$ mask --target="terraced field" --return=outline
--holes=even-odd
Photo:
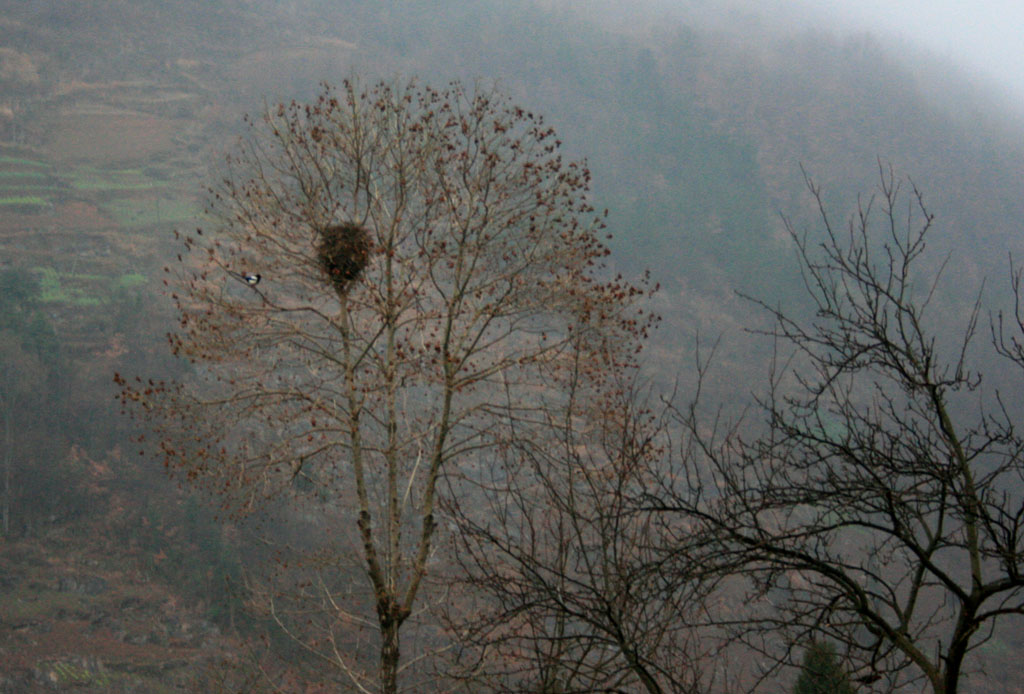
[[[58,109],[48,126],[47,147],[0,145],[0,268],[17,267],[29,270],[40,280],[41,299],[48,307],[59,333],[79,352],[102,348],[111,335],[97,326],[105,321],[114,304],[146,290],[149,279],[166,259],[175,227],[194,225],[202,210],[195,200],[196,172],[187,148],[187,123],[179,124],[169,118],[117,111],[102,113]]]
[[[0,210],[9,213],[33,214],[47,209],[57,195],[63,193],[66,186],[55,174],[53,167],[43,161],[15,156],[0,156]]]

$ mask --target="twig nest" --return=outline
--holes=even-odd
[[[347,293],[354,281],[359,277],[369,260],[370,244],[368,234],[364,228],[351,222],[325,227],[320,234],[320,243],[317,249],[319,263],[327,278],[339,296]]]

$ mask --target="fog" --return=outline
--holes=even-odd
[[[979,320],[967,366],[986,377],[979,390],[964,382],[955,406],[971,417],[978,403],[1021,421],[1021,398],[990,405],[993,384],[1015,394],[1024,384],[1024,353],[1010,366],[991,350],[988,320],[1016,316],[1008,259],[1024,259],[1024,50],[1019,39],[1024,7],[1003,0],[711,0],[108,0],[0,0],[0,421],[0,538],[0,615],[21,615],[0,622],[0,682],[44,683],[51,664],[103,663],[84,649],[67,656],[68,634],[89,623],[130,663],[142,644],[155,654],[139,671],[187,670],[179,644],[212,652],[236,635],[266,636],[260,596],[235,587],[271,590],[308,577],[281,573],[279,548],[294,550],[297,566],[312,570],[317,551],[341,553],[329,581],[361,630],[381,614],[369,583],[350,481],[344,454],[330,470],[282,439],[281,506],[261,507],[252,525],[204,510],[226,487],[210,476],[207,489],[186,484],[192,473],[166,452],[191,449],[192,440],[139,410],[135,420],[121,415],[154,393],[132,391],[133,378],[189,382],[225,367],[223,385],[263,368],[268,388],[299,368],[334,388],[337,359],[294,361],[296,343],[335,346],[336,329],[290,342],[275,332],[327,314],[288,308],[276,324],[261,312],[288,306],[290,273],[324,264],[316,234],[347,225],[345,209],[323,223],[309,201],[340,199],[351,165],[313,161],[307,170],[341,172],[328,186],[292,184],[286,146],[261,125],[279,102],[315,100],[327,83],[353,78],[367,89],[378,77],[439,87],[451,81],[508,95],[515,113],[539,114],[557,133],[558,158],[586,174],[586,226],[592,206],[610,251],[592,280],[647,277],[660,287],[643,310],[662,319],[645,337],[636,379],[660,406],[674,393],[682,413],[698,382],[709,413],[753,412],[751,398],[803,379],[778,380],[773,306],[802,321],[817,309],[795,251],[800,239],[825,239],[822,206],[838,230],[870,206],[872,230],[887,231],[880,189],[898,181],[901,225],[929,219],[928,247],[911,274],[918,290],[939,277],[924,323],[944,359],[961,348],[964,326]],[[217,238],[239,218],[214,201],[244,187],[255,170],[282,177],[255,216],[272,218],[293,196],[301,201],[288,221],[269,226],[302,235],[301,253],[230,251],[209,276],[208,294],[175,302],[200,263],[181,236]],[[271,397],[263,419],[244,406],[216,419],[182,408],[172,419],[216,428],[193,441],[250,439],[254,448],[293,433],[300,446],[308,424]],[[213,329],[249,351],[194,365],[168,351],[210,297],[252,310],[252,320]],[[997,694],[1021,684],[1012,656],[1024,647],[1024,629],[998,630],[972,662],[972,694]],[[415,675],[446,667],[431,660],[435,645],[452,654],[433,607],[444,601],[434,594],[408,621],[419,630],[401,648]],[[449,374],[428,371],[446,360],[425,357],[387,370],[402,383],[367,393],[408,392],[412,404]],[[433,532],[459,534],[452,505],[443,522],[411,520],[394,554],[417,558],[411,544]],[[498,157],[517,162],[525,149],[503,122],[482,122]],[[447,535],[430,548],[430,592],[457,570]],[[373,638],[359,633],[342,646],[360,671],[374,672]],[[679,468],[673,453],[650,463],[659,489],[675,489]],[[689,622],[662,608],[667,632],[638,621],[641,635],[685,634]],[[417,449],[404,487],[409,509],[425,468]],[[7,654],[32,641],[15,680],[5,679]],[[472,485],[493,458],[480,458],[451,475]],[[703,429],[666,417],[666,436],[681,441]],[[694,367],[696,344],[716,346],[709,372]],[[832,437],[843,433],[827,415],[803,430]],[[73,547],[84,574],[55,574]],[[652,655],[671,673],[685,659],[665,650]],[[557,519],[558,508],[537,497],[535,517]],[[761,413],[743,419],[743,437],[759,435]],[[397,354],[427,353],[433,334]],[[388,296],[360,278],[351,291]],[[446,282],[412,278],[409,293]],[[295,650],[276,643],[284,672]],[[388,412],[363,419],[383,433]],[[401,434],[411,452],[428,434]],[[221,682],[190,691],[242,691]],[[417,215],[438,200],[431,198],[409,204]],[[318,414],[309,431],[332,436]],[[399,153],[404,140],[373,136]],[[433,304],[416,298],[425,326]],[[495,177],[499,188],[529,176]],[[338,436],[331,451],[359,445]],[[173,484],[164,479],[167,464],[179,466]],[[584,650],[605,663],[606,646]],[[437,231],[471,227],[457,218]],[[53,597],[55,583],[79,594]],[[1019,477],[1005,485],[1020,501]],[[373,504],[392,497],[375,486]],[[645,565],[633,576],[660,576]]]
[[[611,0],[584,3],[580,0],[554,0],[556,4],[584,14],[595,11],[614,22],[618,30],[646,32],[663,24],[665,19],[688,21],[696,20],[704,26],[742,31],[759,30],[769,27],[785,33],[811,28],[833,32],[839,36],[869,33],[890,47],[901,46],[905,52],[915,53],[923,49],[934,57],[955,66],[982,85],[991,83],[1008,94],[1017,108],[1024,107],[1024,43],[1020,40],[1024,25],[1024,4],[1013,0],[986,0],[970,3],[959,0],[906,0],[899,2],[888,0],[741,0],[734,2],[718,0],[651,0],[643,5],[645,12],[639,12],[636,6]]]
[[[843,19],[842,25],[863,28],[884,37],[895,36],[930,49],[943,58],[976,74],[979,79],[992,79],[1011,91],[1018,103],[1024,103],[1024,44],[1021,40],[1021,32],[1024,27],[1024,5],[1016,0],[981,0],[977,2],[966,2],[962,0],[904,0],[898,3],[887,0],[822,0],[820,4],[829,7],[835,16]]]

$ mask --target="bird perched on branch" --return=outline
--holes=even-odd
[[[228,270],[228,273],[237,279],[243,282],[249,286],[254,287],[260,282],[262,276],[258,273],[246,272],[241,273]]]

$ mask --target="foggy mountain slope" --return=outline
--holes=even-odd
[[[679,363],[693,334],[733,336],[735,352],[719,353],[728,369],[751,369],[750,345],[740,329],[758,318],[749,305],[735,299],[737,289],[773,301],[799,301],[802,292],[778,215],[784,214],[814,229],[816,211],[808,205],[800,165],[823,185],[834,218],[841,220],[854,211],[859,194],[870,195],[877,184],[878,160],[915,180],[938,221],[930,242],[937,260],[952,252],[958,280],[943,298],[953,312],[968,310],[984,277],[1001,297],[1008,250],[1020,255],[1024,242],[1018,221],[1024,218],[1023,139],[998,101],[981,101],[987,90],[924,52],[909,54],[869,34],[847,35],[817,23],[763,26],[740,17],[671,17],[639,29],[580,16],[561,6],[514,3],[495,10],[482,3],[462,8],[452,29],[438,15],[401,30],[404,14],[392,13],[393,33],[406,37],[389,53],[387,36],[363,46],[404,71],[496,79],[521,102],[543,112],[559,131],[568,155],[589,157],[598,207],[609,207],[614,263],[632,273],[649,266],[664,288],[658,307],[667,324],[655,337],[659,362],[671,356]]]
[[[416,75],[435,84],[454,79],[495,83],[518,103],[545,115],[564,143],[565,157],[588,157],[597,208],[609,208],[614,264],[631,274],[649,267],[666,289],[660,301],[673,326],[743,324],[749,317],[733,298],[738,288],[775,301],[797,287],[778,214],[811,221],[799,165],[823,184],[835,215],[843,218],[876,182],[876,161],[889,162],[920,185],[939,221],[934,244],[954,253],[967,285],[1005,272],[1006,251],[1023,252],[1019,221],[1024,218],[1024,141],[1012,115],[980,100],[987,92],[923,53],[907,58],[873,35],[845,35],[820,17],[768,21],[728,8],[711,12],[703,3],[653,4],[650,12],[587,11],[574,4],[522,0],[451,3],[443,12],[426,0],[359,2],[354,0],[222,1],[86,0],[69,5],[55,0],[4,1],[0,36],[9,50],[0,79],[11,115],[3,131],[11,156],[32,152],[71,193],[49,193],[35,205],[51,216],[43,226],[34,217],[10,222],[18,239],[31,235],[32,244],[2,242],[15,258],[36,265],[62,235],[39,236],[29,230],[49,226],[74,233],[71,249],[84,238],[63,213],[89,210],[87,234],[102,241],[103,273],[117,273],[110,249],[134,247],[143,255],[132,271],[155,275],[171,226],[185,224],[196,211],[208,165],[230,146],[244,112],[259,112],[264,102],[312,96],[319,80],[338,81],[358,71],[366,80],[395,74]],[[80,169],[90,156],[140,173],[97,175]]]
[[[72,192],[50,193],[40,202],[44,217],[7,218],[13,235],[0,240],[15,264],[47,265],[58,248],[76,248],[79,258],[62,260],[65,284],[126,273],[115,264],[131,257],[132,273],[156,277],[170,249],[170,229],[192,224],[212,162],[218,162],[241,128],[242,113],[258,113],[266,102],[313,96],[321,79],[337,82],[357,71],[367,82],[378,76],[415,75],[435,84],[453,79],[497,85],[518,103],[543,115],[558,130],[566,157],[588,157],[597,209],[608,207],[615,268],[633,274],[649,267],[665,289],[658,301],[668,325],[656,338],[674,350],[699,325],[703,334],[731,333],[751,320],[749,308],[734,298],[737,288],[774,302],[800,293],[779,213],[812,224],[799,165],[821,182],[835,217],[844,218],[877,181],[877,160],[891,163],[920,186],[938,220],[933,242],[941,254],[953,251],[965,287],[1004,276],[1007,250],[1023,254],[1019,220],[1024,218],[1023,137],[999,103],[985,104],[986,91],[923,52],[909,55],[868,34],[847,35],[820,16],[765,18],[722,5],[658,3],[624,15],[569,3],[522,0],[450,3],[442,13],[430,0],[359,2],[352,0],[183,0],[83,0],[72,7],[55,0],[4,1],[0,39],[32,68],[0,73],[13,116],[6,131],[11,154],[58,163],[50,175]],[[79,345],[102,343],[111,337],[99,319],[72,331]],[[130,168],[139,173],[94,173],[82,165]],[[77,313],[57,302],[54,312],[80,321]]]
[[[799,170],[800,163],[821,183],[840,218],[876,183],[878,157],[915,179],[938,218],[935,246],[952,252],[959,296],[942,297],[956,307],[971,301],[982,276],[1002,295],[1007,251],[1024,256],[1024,143],[1018,114],[1004,113],[998,98],[927,54],[902,55],[882,37],[846,33],[817,19],[769,24],[700,3],[662,3],[646,15],[609,0],[605,15],[582,3],[483,0],[439,5],[427,0],[360,2],[353,0],[0,0],[0,108],[0,168],[10,180],[40,181],[36,186],[7,190],[21,203],[0,208],[0,269],[25,266],[46,282],[44,306],[68,362],[71,397],[48,410],[71,413],[57,435],[28,431],[52,442],[32,464],[42,470],[75,444],[116,472],[131,446],[129,425],[116,419],[107,391],[112,371],[136,373],[165,354],[166,300],[158,294],[162,267],[172,255],[171,230],[195,225],[209,168],[231,144],[245,112],[258,113],[264,102],[311,97],[321,79],[337,83],[357,70],[367,82],[378,76],[415,75],[435,85],[452,79],[496,85],[557,128],[566,157],[588,157],[597,208],[608,207],[615,268],[632,274],[649,267],[664,287],[656,308],[668,317],[653,351],[670,380],[696,329],[711,337],[723,331],[740,340],[753,312],[734,296],[739,288],[771,301],[790,299],[799,288],[777,214],[812,221]],[[64,507],[61,474],[51,473],[25,492],[27,507],[38,489],[51,489],[27,525],[83,521],[98,503]],[[749,346],[722,351],[725,379],[746,384],[746,373],[762,374],[762,363],[751,364]],[[33,479],[31,466],[15,483]]]
[[[761,262],[779,232],[777,213],[797,209],[802,193],[798,167],[801,163],[847,204],[873,184],[876,157],[913,176],[938,206],[940,218],[993,242],[1014,242],[1010,220],[1024,211],[1009,201],[1020,199],[1020,138],[991,136],[983,119],[957,117],[930,97],[941,79],[947,104],[957,102],[958,75],[930,76],[941,67],[903,64],[880,39],[821,28],[822,19],[768,21],[724,6],[714,15],[692,3],[672,12],[655,4],[647,15],[638,7],[633,26],[624,17],[559,3],[509,2],[452,3],[443,11],[426,1],[371,3],[317,0],[199,3],[86,1],[69,10],[60,2],[11,3],[7,15],[79,45],[73,60],[80,73],[161,75],[175,59],[203,62],[203,84],[226,109],[258,110],[263,99],[307,98],[321,79],[338,81],[354,68],[368,75],[417,74],[435,83],[452,79],[495,81],[519,102],[544,113],[560,132],[568,155],[589,157],[596,190],[624,241],[620,260],[637,269],[652,263],[638,255],[677,261],[656,269],[670,283],[677,271],[700,275],[710,263],[726,272],[746,254]],[[688,250],[683,260],[672,251],[680,244]],[[971,103],[979,94],[966,92],[960,102]],[[239,114],[220,113],[228,123]]]
[[[382,4],[367,27],[355,3],[322,3],[321,26],[361,45],[354,61],[433,77],[496,80],[520,101],[543,112],[559,130],[570,154],[586,154],[592,164],[596,189],[624,241],[622,259],[635,267],[651,264],[669,284],[680,274],[702,275],[710,264],[729,275],[729,265],[774,254],[778,212],[796,214],[802,198],[801,163],[826,186],[844,210],[874,185],[878,157],[911,176],[929,196],[954,248],[977,248],[975,242],[1020,245],[1015,220],[1021,216],[1020,136],[1008,128],[1014,119],[976,100],[985,93],[938,61],[929,63],[923,51],[906,61],[879,38],[863,34],[848,36],[811,22],[789,28],[746,19],[725,14],[712,23],[702,15],[669,17],[646,32],[551,3],[460,4],[442,15],[424,3]],[[968,247],[955,242],[969,233]]]

